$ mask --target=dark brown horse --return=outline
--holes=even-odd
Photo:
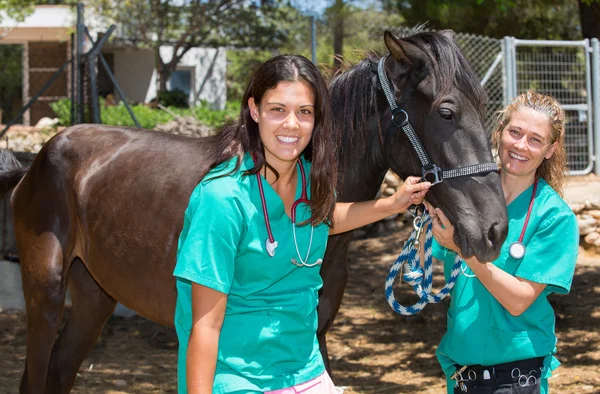
[[[18,183],[12,195],[13,224],[20,256],[23,286],[27,308],[27,352],[25,369],[20,388],[22,393],[69,393],[80,365],[95,342],[118,301],[142,315],[165,326],[172,326],[176,294],[173,272],[179,232],[190,193],[206,172],[205,153],[214,139],[194,139],[143,130],[93,125],[81,125],[67,129],[50,140],[41,150],[28,170],[16,168],[10,159],[0,177],[0,190],[9,189]],[[409,114],[411,122],[433,161],[441,167],[450,168],[492,161],[488,138],[482,126],[482,105],[485,96],[469,66],[450,36],[439,33],[419,33],[399,40],[386,33],[385,41],[391,55],[384,64],[401,107]],[[340,201],[362,200],[374,198],[385,173],[390,167],[403,177],[421,172],[419,161],[407,139],[400,131],[385,133],[391,114],[376,76],[376,60],[365,60],[333,81],[330,89],[336,128],[341,140],[340,153],[341,176],[338,187]],[[446,180],[430,190],[428,199],[443,208],[457,227],[463,251],[487,260],[495,258],[505,237],[507,224],[504,199],[496,173]],[[324,284],[319,307],[319,338],[326,358],[325,335],[339,308],[347,277],[346,255],[351,233],[331,237],[322,270]],[[72,310],[64,328],[59,332],[67,286],[72,298]]]

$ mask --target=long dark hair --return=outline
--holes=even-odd
[[[310,206],[312,214],[310,220],[311,224],[316,225],[324,222],[329,225],[333,225],[333,212],[335,205],[334,189],[337,177],[336,146],[332,131],[331,111],[327,87],[323,77],[315,66],[305,57],[297,55],[279,55],[263,63],[252,75],[242,100],[240,116],[236,123],[224,127],[215,138],[216,142],[208,153],[211,169],[223,162],[234,157],[238,158],[236,166],[233,172],[238,171],[245,153],[250,152],[255,157],[255,166],[247,171],[245,175],[255,174],[265,165],[278,174],[266,161],[264,154],[264,148],[260,135],[258,125],[251,117],[248,102],[249,98],[254,98],[255,103],[259,105],[266,91],[275,88],[282,82],[304,82],[311,86],[315,100],[315,122],[311,140],[303,152],[305,159],[312,163],[310,175],[311,185],[311,193]]]

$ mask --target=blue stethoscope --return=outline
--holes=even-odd
[[[524,224],[518,241],[514,241],[509,247],[509,255],[513,258],[517,260],[521,259],[525,256],[526,248],[523,242],[524,237],[528,224],[534,203],[538,182],[538,178],[536,177],[534,182],[532,195],[531,196],[529,205]],[[466,269],[464,267],[464,261],[461,270],[463,275],[469,277],[473,277],[476,275],[470,275],[466,273]]]
[[[306,190],[307,186],[305,173],[302,161],[298,158],[298,162],[301,173],[302,181],[302,189],[300,198],[293,203],[291,210],[291,216],[294,242],[297,253],[298,261],[295,257],[291,259],[291,263],[300,267],[313,267],[317,265],[321,265],[323,261],[320,257],[313,263],[309,265],[308,260],[312,244],[314,230],[314,226],[311,225],[311,231],[309,243],[306,255],[304,259],[301,256],[297,242],[296,231],[296,210],[299,204],[309,204],[309,201]],[[268,235],[268,237],[265,242],[267,252],[270,257],[275,257],[275,250],[278,245],[277,241],[274,239],[270,225],[264,192],[260,173],[256,173],[257,180],[259,189],[265,223]]]

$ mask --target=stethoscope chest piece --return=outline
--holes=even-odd
[[[509,253],[512,258],[516,259],[520,259],[524,257],[525,253],[525,247],[522,242],[516,241],[511,244],[509,248]]]
[[[278,244],[278,242],[274,240],[272,243],[269,238],[267,238],[265,244],[267,252],[270,257],[274,257],[275,253],[275,249],[277,248]]]

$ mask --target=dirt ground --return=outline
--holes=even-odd
[[[396,315],[387,304],[384,297],[384,283],[388,270],[396,258],[408,233],[408,228],[395,233],[354,241],[350,253],[350,280],[342,307],[329,337],[330,351],[336,384],[345,388],[345,394],[366,393],[444,393],[444,380],[434,354],[436,346],[444,332],[448,299],[437,305],[429,305],[419,315],[408,317]],[[176,337],[173,331],[167,331],[140,317],[126,318],[112,317],[105,327],[101,339],[81,366],[73,393],[98,394],[153,393],[174,393],[176,385]],[[552,393],[600,393],[600,260],[600,256],[581,250],[571,295],[552,297],[557,317],[559,357],[563,364],[550,381]],[[25,356],[25,318],[22,312],[0,312],[0,393],[17,393]],[[416,299],[406,284],[396,290],[396,298],[405,305]]]

